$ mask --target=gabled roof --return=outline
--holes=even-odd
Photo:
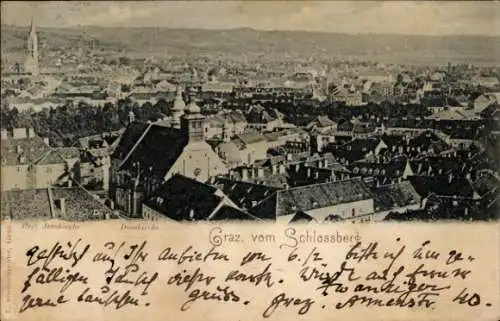
[[[29,138],[15,139],[11,138],[3,140],[0,145],[1,149],[2,166],[9,165],[34,164],[49,153],[51,149],[40,137],[36,136],[35,137]]]
[[[246,120],[244,116],[241,112],[233,111],[231,111],[226,113],[213,115],[208,117],[205,119],[205,123],[210,123],[212,126],[217,127],[223,127],[225,122],[232,124],[242,123],[246,123]]]
[[[266,137],[262,134],[258,132],[254,131],[247,131],[247,132],[240,134],[236,135],[236,138],[232,140],[237,146],[244,147],[244,146],[249,144],[267,141]]]
[[[420,197],[409,181],[405,181],[399,183],[381,186],[377,188],[373,191],[374,195],[374,206],[376,212],[381,211],[385,211],[390,210],[394,208],[403,207],[416,204],[420,201]]]
[[[408,176],[409,181],[420,196],[424,198],[432,194],[443,196],[454,196],[464,198],[472,198],[474,195],[474,191],[470,183],[466,178],[458,177],[450,179],[448,175],[442,175],[438,176]]]
[[[367,154],[375,150],[381,141],[379,138],[368,138],[366,139],[356,139],[352,141],[340,146],[336,149],[330,150],[333,155],[338,159],[343,158],[351,162],[363,159]]]
[[[66,160],[80,158],[79,149],[71,147],[52,148],[45,143],[40,137],[34,135],[34,137],[18,139],[10,139],[2,140],[1,149],[2,165],[24,165],[31,164],[44,165],[65,163]]]
[[[99,220],[107,218],[117,218],[113,211],[97,200],[88,192],[79,186],[67,188],[52,188],[6,191],[1,193],[2,200],[1,205],[1,209],[2,217],[9,217],[13,219],[58,219],[74,221],[93,220]],[[64,199],[64,211],[56,203],[59,199]]]
[[[270,186],[235,180],[223,177],[216,177],[211,183],[211,185],[221,189],[234,203],[242,208],[247,208],[252,207],[252,202],[259,202],[270,196],[277,191],[281,189],[279,188]]]
[[[230,206],[224,205],[212,215],[210,216],[209,220],[212,221],[223,221],[244,220],[248,220],[252,221],[255,220],[259,220],[258,218],[248,213],[236,208]]]
[[[348,180],[338,181],[309,185],[287,189],[279,190],[270,197],[253,208],[251,212],[258,217],[265,219],[275,219],[280,216],[293,214],[300,210],[306,212],[313,209],[328,207],[344,203],[348,203],[373,198],[372,194],[369,188],[360,177]]]
[[[139,122],[132,122],[127,126],[125,130],[121,135],[119,139],[117,139],[118,142],[113,154],[112,157],[123,160],[128,154],[141,137],[149,128],[150,124]]]
[[[137,142],[120,165],[120,169],[134,170],[138,163],[141,170],[151,172],[158,175],[163,176],[167,173],[183,151],[188,142],[188,137],[179,130],[174,128],[170,128],[152,124]]]
[[[304,223],[317,222],[317,220],[311,216],[306,213],[302,211],[298,211],[290,221],[289,223],[291,224],[294,223]]]
[[[169,180],[164,183],[144,202],[145,205],[173,220],[178,221],[216,220],[245,219],[253,220],[254,218],[239,209],[224,203],[223,200],[228,197],[221,191],[215,187],[209,185],[181,175],[174,175]]]

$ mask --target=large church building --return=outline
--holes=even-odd
[[[122,135],[112,158],[110,181],[110,196],[118,207],[128,213],[132,217],[139,217],[141,212],[140,207],[141,201],[152,193],[163,183],[177,174],[205,183],[210,177],[223,174],[227,174],[228,170],[225,164],[204,139],[204,116],[200,113],[200,108],[192,98],[180,118],[180,128],[169,127],[154,123],[147,124],[136,122],[131,122]],[[179,100],[176,103],[178,107],[182,105]],[[181,99],[179,94],[177,100]]]

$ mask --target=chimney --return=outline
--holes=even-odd
[[[248,169],[246,167],[242,167],[241,170],[241,177],[243,181],[244,179],[244,181],[248,180]]]
[[[13,131],[13,138],[16,139],[20,139],[27,138],[27,129],[25,128],[14,128]]]
[[[50,142],[48,137],[44,137],[43,140],[46,145],[50,146]]]
[[[65,217],[66,213],[66,209],[65,198],[54,199],[55,207],[60,210],[61,214],[61,217]]]
[[[33,138],[35,137],[35,133],[33,128],[28,128],[28,138]]]
[[[2,129],[0,133],[1,133],[0,136],[1,136],[1,140],[7,140],[8,138],[8,131],[6,129]]]
[[[20,145],[16,145],[16,152],[18,155],[22,153],[23,151],[22,147]]]
[[[328,166],[328,159],[326,158],[322,161],[324,161],[324,168],[327,168]]]
[[[288,153],[287,155],[287,159],[288,161],[292,161],[293,156],[292,153]]]

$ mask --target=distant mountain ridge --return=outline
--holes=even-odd
[[[123,50],[130,53],[188,55],[208,54],[260,56],[279,56],[324,57],[336,55],[347,57],[352,56],[385,62],[406,63],[444,63],[448,61],[467,63],[500,63],[500,37],[459,35],[433,36],[385,34],[353,34],[325,33],[305,31],[263,31],[245,28],[223,30],[177,29],[146,27],[131,27],[123,28],[86,26],[66,28],[37,28],[41,45],[47,45],[52,48],[63,47],[89,46],[91,40],[98,47],[108,50]],[[2,25],[1,30],[1,38],[2,52],[6,53],[19,51],[24,48],[24,41],[28,28]]]

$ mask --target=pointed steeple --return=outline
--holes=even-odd
[[[25,72],[30,73],[33,75],[38,75],[39,71],[38,62],[38,41],[33,16],[31,19],[29,32],[27,36],[26,45]]]
[[[30,26],[29,33],[30,35],[36,32],[35,27],[34,21],[34,17],[33,16],[31,17]]]

